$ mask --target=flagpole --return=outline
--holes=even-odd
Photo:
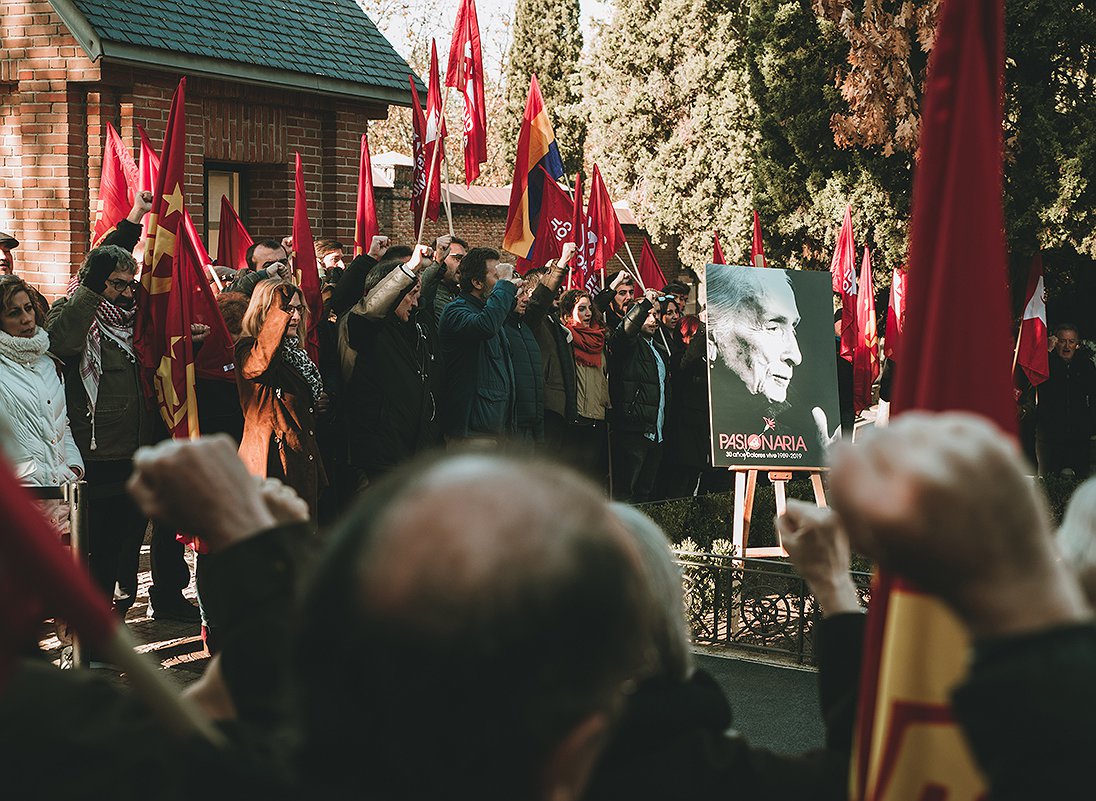
[[[432,157],[428,178],[424,192],[423,207],[418,232],[416,245],[421,245],[429,204],[430,189],[438,162],[438,152],[443,148],[436,146],[441,139],[441,132],[450,92],[446,91],[442,99],[442,103],[436,135],[436,144]],[[423,147],[427,145],[424,140]]]
[[[1015,348],[1014,349],[1014,357],[1012,365],[1012,370],[1011,374],[1015,377],[1015,372],[1018,361],[1018,355],[1023,329],[1023,319],[1021,319],[1018,329]]]
[[[442,159],[444,170],[444,198],[450,238],[454,236],[454,231],[450,191],[449,188],[450,184],[449,163],[447,159]],[[447,95],[449,88],[447,86]]]

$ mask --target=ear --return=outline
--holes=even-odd
[[[543,801],[575,801],[582,796],[605,743],[609,728],[607,716],[601,712],[596,712],[578,723],[565,737],[549,755],[542,774],[542,791],[540,796]]]

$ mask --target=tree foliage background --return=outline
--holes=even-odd
[[[845,204],[852,204],[857,242],[872,248],[877,285],[887,285],[891,268],[904,263],[922,95],[939,0],[615,0],[613,19],[599,30],[587,63],[588,158],[597,160],[616,195],[630,199],[641,222],[661,241],[679,245],[683,263],[701,263],[711,255],[710,228],[719,228],[727,257],[743,261],[748,254],[752,207],[760,212],[770,262],[780,266],[827,269]],[[1091,277],[1096,248],[1096,4],[1091,0],[1008,0],[1006,7],[1006,226],[1014,267],[1014,288],[1021,292],[1033,252],[1042,248],[1052,294],[1068,292]]]

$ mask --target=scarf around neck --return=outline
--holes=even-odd
[[[136,307],[123,309],[100,297],[96,310],[96,315],[89,328],[86,346],[80,357],[79,370],[81,381],[88,399],[88,415],[91,421],[90,449],[94,451],[97,447],[95,436],[95,411],[102,372],[102,337],[108,338],[124,352],[133,365],[137,361],[133,343],[133,336]],[[74,276],[69,285],[67,294],[70,299],[80,285],[78,276]]]
[[[572,343],[575,359],[577,363],[587,367],[600,368],[602,364],[602,356],[605,343],[605,332],[603,328],[586,327],[568,322],[566,326],[572,335]]]
[[[49,338],[45,328],[37,327],[33,336],[29,337],[16,337],[0,330],[0,355],[8,358],[18,363],[29,366],[35,364],[49,349]]]
[[[292,335],[286,335],[283,340],[283,352],[286,363],[299,373],[308,384],[312,393],[312,399],[315,404],[323,392],[322,380],[318,369],[308,356],[306,351],[301,347],[299,338]]]

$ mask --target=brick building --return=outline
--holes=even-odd
[[[51,296],[60,294],[90,244],[107,122],[112,122],[136,153],[139,123],[157,148],[162,143],[171,96],[181,75],[188,75],[185,201],[197,228],[215,245],[221,193],[229,194],[254,236],[282,235],[290,230],[293,204],[292,167],[295,150],[302,154],[315,236],[352,240],[360,136],[369,120],[386,118],[390,104],[409,106],[408,66],[353,0],[249,0],[244,2],[140,0],[7,0],[0,7],[0,229],[19,238],[15,270]]]

